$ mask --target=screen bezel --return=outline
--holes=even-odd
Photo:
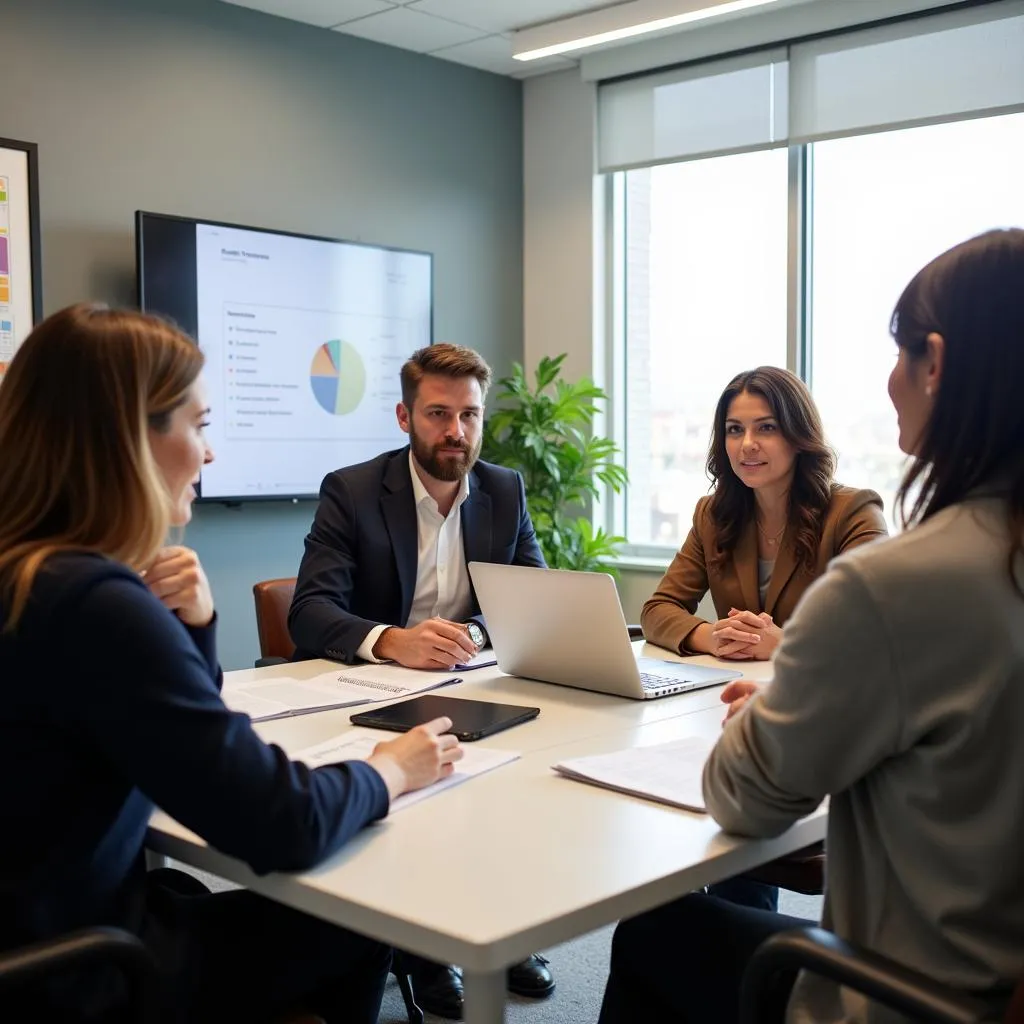
[[[336,243],[387,252],[394,252],[427,257],[429,262],[429,345],[435,344],[435,275],[434,270],[435,254],[430,251],[343,238],[304,233],[217,220],[159,213],[145,210],[135,210],[135,229],[136,295],[140,310],[171,319],[198,345],[197,332],[181,325],[166,311],[146,308],[144,297],[145,266],[144,247],[145,220],[150,219],[197,225],[234,229],[320,242]],[[317,501],[320,493],[223,496],[203,496],[201,478],[196,488],[196,503],[235,506],[251,502],[282,502]]]

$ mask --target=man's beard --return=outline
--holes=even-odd
[[[468,474],[478,460],[482,443],[481,437],[472,449],[466,442],[453,439],[446,439],[436,446],[432,447],[418,437],[414,430],[410,430],[410,442],[413,454],[418,463],[427,474],[440,481],[449,482],[459,481]],[[439,451],[445,448],[460,448],[463,454],[457,457],[452,455],[440,456]]]

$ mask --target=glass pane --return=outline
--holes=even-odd
[[[709,490],[704,467],[714,407],[723,388],[736,373],[762,364],[785,365],[787,322],[787,151],[772,150],[626,172],[625,288],[626,370],[626,459],[631,479],[626,498],[626,535],[631,543],[679,546],[689,528],[696,501]]]
[[[1024,165],[1024,113],[816,143],[812,148],[813,184],[813,235],[812,388],[823,416],[827,435],[840,454],[839,479],[848,485],[871,487],[881,494],[893,522],[893,499],[905,462],[897,446],[896,418],[887,395],[887,381],[897,350],[887,331],[891,313],[902,289],[924,264],[950,246],[990,228],[1024,224],[1024,190],[1021,186],[1021,169]]]

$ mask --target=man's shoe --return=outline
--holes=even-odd
[[[551,972],[547,966],[549,961],[539,954],[533,954],[525,960],[509,968],[507,972],[507,986],[509,991],[518,995],[533,998],[546,998],[555,990],[555,983]]]
[[[420,961],[415,971],[410,974],[414,996],[417,1003],[424,1011],[449,1020],[463,1020],[464,991],[462,978],[459,969],[450,965],[436,965],[436,969],[426,970],[426,962]]]

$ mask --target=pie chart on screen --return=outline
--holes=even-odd
[[[313,357],[310,374],[310,381],[313,394],[319,405],[329,414],[342,416],[353,412],[361,402],[365,392],[366,374],[362,359],[355,347],[345,340],[331,340],[320,346]]]

